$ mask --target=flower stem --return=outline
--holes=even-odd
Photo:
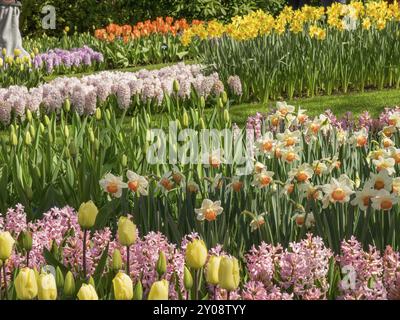
[[[217,286],[215,285],[213,289],[213,299],[216,300],[217,300]]]
[[[194,270],[194,284],[195,296],[195,300],[198,300],[198,271],[196,270]]]
[[[4,285],[5,295],[4,293],[5,300],[8,300],[8,292],[7,281],[6,274],[5,261],[3,261],[3,271],[4,281]]]
[[[130,276],[130,246],[127,246],[127,264],[126,268],[127,272],[127,275]]]
[[[87,234],[87,229],[84,229],[83,246],[83,266],[84,280],[86,281],[87,276],[86,263],[86,250]]]
[[[26,258],[26,267],[29,268],[29,262],[30,256],[29,258],[30,254],[30,251],[27,251]]]

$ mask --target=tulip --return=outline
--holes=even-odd
[[[49,274],[42,274],[39,276],[38,285],[38,296],[39,300],[56,300],[57,298],[57,290],[56,281],[53,275],[51,273]]]
[[[21,232],[18,238],[18,242],[21,247],[26,250],[26,267],[29,267],[29,255],[32,248],[32,233],[28,231],[25,231]]]
[[[83,229],[89,229],[93,227],[98,213],[98,210],[93,201],[88,201],[90,202],[82,203],[81,205],[78,212],[78,221],[80,225]]]
[[[113,253],[112,264],[112,269],[117,272],[118,271],[122,269],[122,257],[120,251],[117,249],[115,249]]]
[[[166,280],[162,280],[160,281],[154,282],[151,287],[148,298],[148,300],[168,300],[169,290],[169,282]]]
[[[229,299],[229,293],[234,290],[239,286],[240,279],[239,268],[238,260],[234,257],[225,257],[227,256],[221,258],[218,276],[219,280],[219,286],[224,289],[228,291],[228,301]]]
[[[178,93],[180,89],[180,85],[178,81],[176,80],[174,80],[173,85],[173,89],[175,93]]]
[[[159,278],[163,278],[162,277],[165,273],[167,269],[167,265],[165,253],[162,251],[160,251],[159,256],[156,267]]]
[[[66,275],[64,283],[64,289],[63,291],[65,296],[68,297],[73,297],[75,293],[75,282],[73,274],[69,271]]]
[[[211,256],[209,260],[207,265],[206,278],[207,283],[208,283],[215,286],[218,285],[219,281],[219,269],[220,265],[221,257],[215,256]]]
[[[184,286],[187,292],[186,300],[190,300],[189,299],[190,292],[193,286],[193,278],[190,271],[189,270],[185,265],[184,267]]]
[[[125,217],[120,217],[119,221],[118,222],[118,239],[121,245],[126,246],[127,248],[127,273],[129,276],[130,272],[130,256],[129,258],[130,250],[130,246],[136,242],[137,233],[136,230],[136,226],[129,218]]]
[[[12,237],[10,233],[7,231],[0,233],[0,260],[2,260],[4,262],[11,256],[13,248],[15,241]]]
[[[81,300],[98,300],[98,296],[94,287],[90,284],[82,284],[82,285],[77,295],[78,299]]]
[[[190,268],[197,269],[199,269],[203,267],[206,262],[208,253],[207,249],[203,240],[193,240],[192,242],[187,245],[186,252],[185,260],[187,264]]]
[[[115,277],[112,282],[113,284],[114,296],[116,300],[132,300],[133,298],[133,284],[131,278],[123,272],[119,272]]]
[[[15,57],[19,57],[22,53],[20,49],[16,48],[15,50],[14,48],[14,55]]]
[[[27,268],[22,268],[15,279],[14,284],[15,289],[16,293],[18,299],[23,300],[32,300],[37,296],[38,292],[38,286],[37,281],[34,270]]]

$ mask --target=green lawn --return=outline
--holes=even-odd
[[[372,91],[361,93],[354,92],[346,94],[327,96],[318,96],[311,98],[307,98],[295,99],[287,102],[297,107],[299,106],[302,108],[307,110],[308,114],[315,116],[323,112],[328,109],[331,109],[335,115],[340,116],[350,111],[356,116],[365,111],[369,111],[372,116],[376,117],[382,112],[385,107],[392,107],[400,105],[400,90],[396,89],[387,89],[389,90]],[[257,103],[251,104],[242,104],[231,107],[231,112],[232,120],[239,124],[244,124],[249,116],[254,114],[257,112],[268,112],[269,109],[273,108],[275,104],[274,101],[266,104],[261,104]]]

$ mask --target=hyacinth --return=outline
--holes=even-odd
[[[50,82],[29,90],[23,86],[12,86],[6,89],[0,87],[0,122],[5,125],[9,124],[12,113],[23,119],[26,109],[37,112],[42,105],[47,113],[58,112],[63,106],[66,99],[70,99],[72,108],[81,115],[90,115],[94,113],[98,103],[104,103],[110,96],[115,96],[119,108],[125,110],[129,108],[134,96],[139,96],[144,104],[151,100],[161,106],[165,94],[173,94],[173,82],[178,80],[179,88],[178,96],[183,99],[189,99],[193,87],[200,96],[208,97],[213,94],[220,94],[223,90],[223,85],[216,72],[208,76],[201,74],[203,66],[199,65],[187,65],[181,63],[158,70],[149,71],[144,69],[134,73],[126,72],[106,71],[80,78],[72,77],[59,77]]]
[[[55,67],[59,67],[62,66],[68,68],[74,67],[78,67],[82,65],[86,66],[90,66],[95,63],[100,63],[104,61],[103,55],[99,52],[94,51],[94,50],[87,46],[80,48],[74,48],[70,50],[55,49],[36,55],[33,60],[32,64],[35,69],[40,69],[45,68],[47,73],[49,74],[53,72]]]
[[[328,283],[328,272],[331,261],[335,261],[341,269],[342,277],[337,288],[339,294],[338,299],[400,299],[400,254],[388,246],[382,256],[372,245],[366,252],[361,245],[354,237],[341,243],[341,252],[334,257],[330,249],[326,248],[320,238],[307,234],[305,239],[298,242],[290,243],[288,248],[284,249],[279,245],[275,246],[264,243],[254,247],[246,254],[243,266],[247,272],[246,282],[242,282],[238,289],[230,293],[230,299],[256,300],[327,299]],[[16,240],[22,231],[31,231],[33,236],[33,245],[29,255],[29,266],[39,270],[47,264],[43,254],[43,249],[51,250],[53,245],[59,246],[60,261],[76,275],[82,271],[82,249],[83,233],[78,223],[77,214],[72,208],[66,207],[62,209],[54,208],[43,214],[42,218],[35,221],[27,222],[27,218],[23,205],[18,205],[0,216],[0,231],[8,230]],[[141,280],[146,297],[153,282],[158,280],[158,275],[155,267],[161,250],[167,258],[167,270],[164,276],[170,283],[170,299],[176,299],[187,296],[183,285],[183,274],[186,246],[190,242],[200,237],[197,233],[188,234],[182,240],[180,246],[170,243],[164,235],[158,232],[151,232],[143,237],[138,235],[136,243],[130,247],[130,275],[134,281]],[[122,247],[110,229],[106,227],[89,234],[87,241],[86,261],[88,274],[92,275],[108,244],[108,258],[112,258],[115,249],[119,249],[126,265],[126,247]],[[14,269],[26,266],[26,253],[16,249],[6,264],[6,275],[9,282]],[[209,295],[218,299],[227,299],[227,292],[219,288],[209,287]],[[223,246],[217,245],[209,250],[209,255],[226,255]],[[349,270],[354,271],[349,279],[345,278]],[[109,272],[109,262],[103,272]],[[176,283],[178,283],[181,292],[177,292]]]
[[[337,258],[341,268],[345,272],[349,275],[349,282],[346,281],[341,283],[339,287],[341,292],[340,299],[349,300],[356,300],[363,299],[370,300],[377,300],[386,299],[387,293],[383,283],[383,260],[376,248],[370,245],[368,251],[364,251],[360,242],[353,237],[347,241],[343,241],[341,245],[341,254]]]
[[[242,84],[240,79],[239,76],[235,75],[233,76],[229,76],[227,82],[230,89],[234,95],[241,96],[243,92],[242,88]]]

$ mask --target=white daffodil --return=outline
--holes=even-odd
[[[400,128],[400,112],[398,111],[394,112],[389,116],[389,118],[388,122],[390,126],[394,126],[398,128]]]
[[[301,134],[301,133],[299,130],[293,131],[286,129],[284,133],[278,133],[277,136],[277,140],[281,142],[285,147],[290,147],[294,146],[300,142]]]
[[[122,177],[118,177],[110,173],[107,173],[104,178],[99,181],[100,185],[104,191],[108,193],[112,196],[116,198],[120,198],[122,194],[123,189],[128,187],[128,185],[127,184],[123,182]]]
[[[289,171],[289,179],[291,180],[295,179],[296,181],[300,183],[305,182],[309,180],[313,177],[314,171],[311,165],[307,163],[304,163],[300,165],[300,166]]]
[[[384,189],[388,191],[392,191],[392,178],[391,178],[386,170],[382,170],[377,174],[371,174],[371,176],[369,180],[370,185],[376,190],[379,190]]]
[[[379,159],[377,160],[372,160],[372,162],[376,168],[378,172],[385,171],[387,171],[388,175],[391,175],[396,172],[395,171],[394,165],[395,167],[395,161],[392,157],[388,158],[379,157]]]
[[[274,174],[274,172],[264,170],[260,173],[255,174],[254,179],[252,183],[252,185],[257,187],[259,188],[263,188],[268,186],[272,183]]]
[[[398,130],[397,129],[395,126],[385,126],[379,133],[379,135],[384,136],[382,137],[390,138],[393,134],[394,133]]]
[[[295,112],[295,107],[291,105],[289,105],[285,102],[277,102],[276,108],[277,106],[277,112],[280,116],[284,118],[285,117],[289,114]]]
[[[214,221],[216,220],[218,215],[219,215],[223,212],[223,208],[221,206],[221,201],[218,201],[214,202],[209,199],[204,199],[202,203],[202,205],[200,209],[195,209],[195,213],[197,214],[197,220],[202,221],[206,220],[210,222],[210,221]]]
[[[281,159],[286,162],[289,163],[291,163],[295,161],[300,161],[301,158],[300,157],[301,148],[299,147],[288,147],[281,150]]]
[[[199,185],[193,181],[189,181],[188,183],[187,181],[186,187],[187,191],[191,193],[197,193],[199,190]]]
[[[323,162],[319,160],[317,160],[313,162],[312,166],[313,168],[314,174],[318,176],[329,172],[329,170],[326,164]]]
[[[399,148],[391,147],[390,149],[389,147],[388,153],[389,151],[389,156],[393,158],[394,159],[396,164],[400,164],[400,150]]]
[[[321,191],[319,186],[315,186],[309,182],[307,182],[299,184],[299,190],[302,194],[302,198],[306,198],[308,200],[322,200],[323,198],[323,196],[322,191]]]
[[[376,196],[372,198],[372,207],[377,210],[381,210],[386,211],[392,209],[393,205],[395,205],[398,201],[398,196],[394,194],[392,194],[386,190],[385,189],[381,189],[374,195]]]
[[[323,208],[327,208],[330,203],[345,203],[349,201],[351,195],[355,192],[352,190],[352,186],[343,175],[338,179],[332,178],[331,183],[323,185],[322,189],[324,193],[324,196],[322,200],[323,204]]]
[[[240,177],[238,176],[234,176],[232,179],[231,183],[230,183],[226,186],[227,192],[233,191],[238,192],[242,189],[243,185],[243,182],[242,182]]]
[[[371,188],[370,184],[366,184],[362,190],[355,193],[356,197],[350,203],[354,206],[358,206],[361,210],[366,211],[367,209],[371,204],[371,200],[377,192]]]
[[[167,172],[162,176],[157,185],[159,187],[157,188],[161,190],[164,192],[168,192],[172,190],[174,186],[174,184],[172,180],[172,172]]]
[[[204,153],[202,157],[203,161],[203,163],[205,166],[206,167],[219,168],[220,166],[223,162],[224,161],[223,156],[223,150],[219,149],[217,149],[209,153]]]
[[[175,165],[174,164],[171,174],[171,176],[174,181],[177,185],[184,185],[185,183],[185,176],[180,172],[179,168]]]
[[[127,173],[128,183],[128,187],[133,193],[139,192],[140,194],[145,196],[148,195],[148,182],[146,178],[135,173],[135,172],[128,170]]]
[[[354,132],[351,138],[350,138],[349,142],[357,147],[363,147],[367,144],[368,140],[368,133],[366,129],[366,128],[362,127],[359,131]]]
[[[261,153],[272,155],[274,147],[276,143],[276,142],[274,139],[272,132],[266,132],[262,137],[257,140],[255,144],[257,149]]]
[[[257,230],[263,225],[265,224],[265,220],[264,217],[265,213],[263,213],[263,214],[255,216],[253,220],[250,223],[250,227],[252,232],[256,231]]]

